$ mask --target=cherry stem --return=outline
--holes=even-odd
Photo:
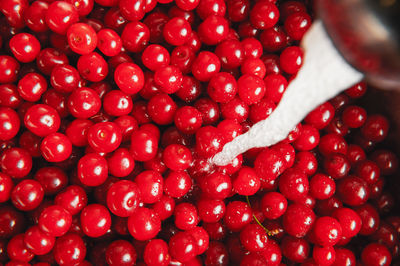
[[[269,230],[264,226],[263,225],[257,218],[254,213],[253,216],[253,217],[257,224],[259,224],[266,232],[268,236],[273,236],[279,233],[279,231],[277,229],[272,231]],[[249,199],[249,198],[250,197],[246,196],[245,195],[247,203],[251,209],[251,205]]]

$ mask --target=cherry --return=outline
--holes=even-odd
[[[147,244],[144,250],[144,255],[143,255],[145,263],[150,266],[157,265],[164,266],[168,265],[170,260],[170,256],[168,252],[168,244],[164,241],[161,239],[151,239]]]
[[[72,4],[64,1],[55,1],[49,5],[47,12],[45,17],[46,23],[51,30],[59,34],[65,34],[69,26],[75,23],[79,20],[79,15],[77,11]]]
[[[79,179],[84,185],[91,186],[98,186],[104,183],[108,176],[108,164],[106,159],[100,155],[96,153],[88,153],[81,158],[78,163],[77,170],[77,174]]]
[[[229,176],[225,174],[216,172],[205,176],[201,179],[200,185],[199,183],[201,189],[205,195],[211,198],[218,199],[224,199],[228,197],[231,193],[232,187],[231,180]]]
[[[62,191],[56,195],[54,202],[56,204],[65,208],[71,215],[75,215],[79,213],[87,204],[88,200],[85,190],[81,187],[77,185],[70,185]]]
[[[78,88],[74,90],[70,95],[68,99],[68,109],[71,114],[72,115],[77,118],[85,119],[90,117],[98,113],[101,107],[101,102],[100,98],[96,92],[92,89],[83,87],[84,88]]]
[[[364,204],[355,210],[361,219],[361,227],[360,232],[359,230],[360,235],[370,235],[374,233],[378,228],[379,227],[380,219],[379,215],[377,211],[372,205],[368,204]]]
[[[304,262],[308,257],[310,252],[310,247],[308,243],[305,239],[301,238],[298,238],[290,236],[285,236],[282,241],[282,254],[289,259],[295,262],[300,263]]]
[[[30,107],[26,112],[24,118],[24,123],[27,128],[33,133],[41,137],[43,137],[55,132],[59,129],[60,125],[60,117],[56,110],[48,105],[42,104],[37,104]]]
[[[170,19],[165,25],[163,31],[163,36],[166,41],[167,42],[172,45],[177,46],[182,45],[186,43],[190,37],[192,30],[190,24],[185,19],[177,17]]]
[[[212,156],[221,150],[224,143],[223,142],[223,137],[221,133],[221,131],[214,127],[210,126],[206,126],[201,128],[196,132],[196,146],[195,148],[198,155],[202,156],[207,158]]]
[[[265,233],[265,231],[260,225],[256,224],[247,224],[240,233],[240,240],[244,247],[248,250],[252,252],[259,251],[265,249],[267,244],[267,239],[268,239]]]
[[[107,247],[105,256],[106,260],[109,265],[131,265],[135,264],[137,256],[136,250],[132,244],[125,240],[115,240]]]
[[[32,168],[32,158],[30,154],[26,150],[19,148],[9,148],[2,153],[0,159],[0,166],[3,173],[8,175],[14,178],[22,178],[28,175]]]
[[[17,134],[20,128],[20,120],[18,115],[13,109],[6,107],[0,107],[0,122],[2,126],[1,125],[0,132],[0,140],[4,141],[9,140],[15,137]]]
[[[285,197],[281,194],[277,192],[268,192],[262,197],[261,204],[262,211],[265,218],[270,219],[276,219],[280,217],[286,212],[287,206],[287,201]]]
[[[209,95],[213,100],[217,102],[226,103],[233,99],[235,96],[238,90],[238,85],[235,79],[231,74],[225,72],[221,72],[214,75],[209,82],[207,89],[207,91]]]
[[[58,264],[62,265],[69,264],[81,263],[84,259],[86,255],[86,248],[85,243],[82,238],[78,235],[74,233],[69,233],[56,239],[53,252],[54,258]]]
[[[175,220],[174,220],[176,228],[183,230],[189,230],[195,228],[199,221],[199,216],[198,218],[197,210],[195,206],[189,203],[182,203],[180,204],[175,206],[174,213]]]
[[[278,21],[279,17],[279,11],[275,4],[271,3],[267,1],[262,1],[264,2],[259,2],[254,6],[250,12],[250,20],[253,26],[258,29],[265,29],[273,27]]]
[[[163,191],[163,179],[160,173],[150,170],[149,170],[141,172],[139,175],[136,176],[135,181],[140,191],[141,199],[144,203],[153,203],[157,202],[161,198]]]
[[[289,46],[283,50],[279,58],[279,63],[282,70],[289,74],[293,74],[297,73],[301,66],[303,62],[303,52],[300,47],[294,46]]]
[[[190,176],[185,172],[178,172],[172,171],[165,177],[164,182],[164,193],[171,197],[175,198],[179,198],[185,195],[191,189],[192,185],[192,180]]]
[[[159,216],[160,220],[164,220],[172,216],[174,208],[175,208],[175,200],[170,197],[163,195],[160,200],[153,205],[153,209],[157,214]]]
[[[111,216],[107,208],[102,205],[98,204],[90,204],[85,207],[82,211],[80,215],[80,219],[81,225],[83,231],[87,236],[94,237],[98,237],[104,235],[110,229],[111,225]]]
[[[221,63],[218,57],[214,53],[207,51],[201,51],[197,56],[192,65],[192,73],[194,77],[198,80],[203,82],[208,81],[212,78],[212,76],[219,72],[221,67]]]
[[[1,84],[0,87],[0,103],[3,107],[16,108],[21,104],[22,98],[19,94],[19,93],[16,86],[12,84]]]
[[[108,66],[106,62],[102,56],[96,52],[89,52],[89,53],[81,55],[78,60],[77,64],[77,68],[82,77],[89,81],[94,82],[99,82],[103,80],[107,75],[109,71]]]
[[[9,44],[11,51],[16,59],[21,62],[26,63],[34,61],[39,53],[41,49],[39,40],[34,36],[28,33],[20,33],[14,36],[13,36],[9,42]]]
[[[70,49],[76,53],[81,55],[88,54],[94,51],[97,45],[98,41],[98,37],[94,29],[90,25],[83,23],[75,23],[68,28],[67,33],[67,38]]]
[[[7,245],[7,254],[10,259],[17,260],[23,262],[28,262],[34,258],[35,254],[30,251],[31,250],[27,248],[25,243],[24,240],[25,235],[23,234],[18,234],[10,239]]]
[[[182,83],[182,73],[181,71],[178,67],[170,65],[172,66],[167,66],[158,68],[155,72],[154,76],[154,80],[155,84],[159,86],[160,90],[168,94],[170,94],[174,93],[179,90],[180,87]]]
[[[338,195],[343,202],[351,206],[358,206],[364,204],[368,200],[369,196],[369,189],[365,181],[359,177],[355,176],[349,176],[344,178],[338,183],[337,187],[337,191]]]
[[[282,223],[285,230],[289,235],[296,237],[302,237],[306,235],[309,230],[310,230],[316,219],[314,212],[310,208],[305,205],[297,203],[293,203],[287,207],[285,214],[284,212]]]
[[[170,55],[167,49],[160,45],[155,44],[151,44],[144,49],[141,59],[142,59],[142,63],[148,68],[153,71],[154,71],[161,67],[165,67],[169,65],[170,59]]]
[[[87,133],[88,144],[89,144],[91,148],[98,152],[102,152],[107,153],[116,150],[119,146],[122,140],[122,135],[120,130],[116,124],[112,122],[103,122],[101,123],[97,123],[90,127]]]
[[[140,22],[136,21],[134,21],[129,23],[125,26],[121,35],[122,44],[128,51],[133,52],[141,52],[147,45],[149,41],[150,36],[150,32],[148,27],[144,24]],[[134,36],[134,38],[131,37]]]
[[[283,173],[279,180],[279,189],[281,192],[287,199],[296,201],[306,196],[309,190],[309,183],[308,179],[306,175],[300,171],[292,168],[293,169],[289,169]]]
[[[39,228],[40,227],[36,225],[31,227],[25,232],[24,241],[26,246],[30,251],[36,255],[42,255],[46,254],[52,250],[54,246],[55,242],[55,237],[50,235]]]
[[[247,196],[254,195],[259,189],[261,185],[260,179],[256,173],[252,168],[248,167],[242,167],[238,172],[235,179],[234,179],[232,184],[234,191],[238,193],[239,195],[243,195]]]
[[[246,104],[250,105],[258,102],[264,97],[266,90],[265,84],[262,79],[256,76],[252,75],[244,75],[239,78],[237,83],[238,89],[238,94],[241,100],[243,100]]]
[[[226,207],[226,210],[224,218],[224,222],[229,229],[235,232],[240,231],[241,231],[241,229],[252,221],[252,209],[245,202],[239,201],[233,201],[229,203],[228,203]]]
[[[218,121],[218,120],[220,116],[220,109],[217,103],[208,98],[200,98],[194,103],[194,107],[199,111],[202,113],[202,120],[204,125],[209,125],[213,124]]]
[[[140,129],[131,133],[131,143],[130,150],[131,154],[134,159],[134,160],[143,161],[147,161],[155,157],[157,153],[158,142],[158,138],[153,134],[152,133],[142,129],[141,131]]]
[[[371,243],[364,248],[362,252],[361,257],[363,264],[368,265],[390,265],[392,260],[392,257],[389,251],[384,245],[376,243]]]
[[[329,199],[335,192],[336,188],[336,184],[334,180],[328,176],[318,173],[311,178],[310,183],[310,194],[315,198],[320,200]]]
[[[11,201],[16,208],[23,211],[29,211],[35,209],[39,206],[42,201],[44,196],[44,192],[42,187],[39,182],[31,179],[25,179],[16,185],[13,189],[11,193]]]
[[[128,218],[128,222],[127,226],[130,233],[135,239],[140,241],[149,240],[153,238],[158,234],[161,229],[161,223],[160,219],[154,210],[143,207],[141,207],[136,210],[135,215],[133,215]]]
[[[389,126],[389,122],[388,121],[384,116],[378,115],[372,115],[367,118],[365,123],[361,130],[362,135],[367,139],[375,142],[379,142],[386,138]]]
[[[311,25],[311,17],[305,11],[302,11],[294,12],[286,17],[284,24],[284,28],[289,37],[293,39],[294,40],[301,40],[305,33],[309,28]]]
[[[145,1],[143,0],[138,1],[137,3],[131,0],[121,0],[123,1],[119,1],[119,7],[121,12],[123,16],[129,20],[136,21],[142,19],[145,14]]]
[[[324,247],[314,246],[312,255],[315,262],[319,264],[317,265],[330,265],[334,263],[336,259],[336,253],[334,248],[330,246],[326,247]]]
[[[101,30],[97,32],[97,48],[105,55],[110,57],[118,55],[121,51],[122,47],[122,41],[120,37],[114,30],[110,29],[101,29]]]
[[[197,247],[195,239],[189,232],[179,232],[170,238],[169,243],[169,250],[171,257],[178,260],[179,261],[183,262],[187,262],[194,258],[196,255],[197,251]]]

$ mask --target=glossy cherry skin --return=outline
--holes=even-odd
[[[340,224],[342,229],[342,236],[345,237],[352,237],[356,235],[357,235],[361,228],[361,224],[362,222],[360,216],[353,210],[349,208],[340,208],[336,210],[335,210],[332,215]]]
[[[84,242],[81,237],[77,234],[73,233],[69,233],[65,235],[58,238],[55,243],[53,252],[56,262],[61,265],[75,264],[83,261],[86,255],[86,247]]]
[[[78,13],[72,4],[64,1],[57,1],[51,4],[50,3],[47,13],[45,17],[47,24],[51,30],[59,34],[65,34],[69,26],[78,21],[79,17]]]
[[[87,135],[89,145],[97,152],[102,152],[106,153],[111,152],[118,148],[122,140],[122,135],[120,130],[116,124],[112,122],[104,122],[95,124],[89,128]]]
[[[90,204],[85,207],[82,211],[80,217],[81,224],[83,232],[88,236],[93,237],[98,237],[103,235],[110,229],[111,225],[111,216],[109,212],[105,206],[98,204]]]
[[[11,200],[15,207],[23,211],[27,211],[32,210],[39,206],[42,201],[44,196],[44,192],[42,187],[39,182],[31,179],[26,179],[17,184],[12,191],[11,196]]]
[[[133,158],[128,149],[124,148],[117,148],[111,156],[107,158],[107,162],[109,166],[109,170],[110,174],[116,177],[124,177],[129,175],[133,170],[135,166],[135,163]]]
[[[161,229],[161,223],[160,219],[156,213],[151,209],[141,207],[136,210],[135,214],[128,218],[128,229],[131,235],[136,239],[140,241],[148,240],[154,238],[158,233]]]
[[[168,265],[171,258],[170,257],[168,250],[168,245],[164,240],[158,239],[151,239],[147,244],[144,250],[144,254],[143,255],[145,263],[150,266],[154,266],[158,265],[162,266],[166,266]]]
[[[24,235],[26,234],[19,234],[10,239],[7,245],[7,253],[9,258],[14,260],[18,260],[24,262],[28,262],[33,259],[34,255],[26,246],[24,240]]]
[[[190,190],[192,185],[192,181],[189,175],[185,172],[178,172],[172,171],[165,177],[164,182],[164,193],[174,198],[179,198],[183,196]]]
[[[221,65],[220,59],[213,53],[208,51],[201,51],[197,56],[192,65],[192,73],[194,77],[198,80],[203,82],[208,81],[212,78],[212,76],[219,72]]]
[[[19,72],[20,66],[17,60],[10,56],[5,55],[1,55],[3,56],[0,56],[0,82],[3,83],[10,83],[16,81],[18,72]]]
[[[5,140],[9,140],[16,136],[20,128],[20,120],[18,115],[13,109],[6,107],[0,107],[0,125],[1,123],[0,132],[0,140],[5,141]]]
[[[18,107],[21,103],[22,98],[21,97],[18,92],[17,87],[13,84],[1,84],[0,87],[0,104],[4,107],[14,108]]]
[[[152,120],[156,123],[161,125],[165,125],[169,124],[173,122],[175,113],[177,109],[177,106],[173,99],[168,95],[164,93],[160,93],[152,97],[148,103],[147,108],[149,114]]]
[[[283,226],[286,232],[290,235],[296,237],[301,237],[305,236],[312,226],[315,220],[315,216],[314,212],[310,208],[305,205],[297,203],[293,203],[287,207],[287,210],[283,216]]]
[[[67,210],[62,207],[58,205],[53,205],[48,207],[43,210],[40,216],[38,225],[42,231],[52,236],[57,237],[61,236],[67,233],[71,226],[72,222],[72,216]]]
[[[65,208],[71,215],[75,215],[79,213],[87,204],[88,200],[85,190],[81,187],[76,185],[70,185],[65,189],[61,192],[57,194],[55,198],[54,203]]]
[[[55,237],[50,235],[47,233],[41,230],[39,226],[36,225],[31,227],[25,232],[24,241],[29,250],[36,255],[42,255],[46,254],[51,251],[54,246],[55,242]]]
[[[97,35],[94,29],[90,25],[83,23],[75,23],[68,28],[67,33],[67,38],[69,45],[70,49],[76,53],[81,55],[86,54],[93,52],[97,45],[98,39]]]
[[[30,154],[26,150],[19,148],[9,148],[3,152],[0,158],[0,165],[2,172],[14,178],[22,178],[29,174],[32,168],[32,158]]]
[[[252,221],[252,210],[248,205],[247,203],[240,201],[233,201],[226,205],[226,213],[225,211],[224,221],[227,227],[231,230],[235,232],[240,231],[241,229]]]
[[[189,261],[196,256],[197,250],[196,242],[194,238],[190,233],[186,232],[178,232],[178,233],[171,237],[170,241],[169,242],[169,250],[171,257],[178,260],[182,262],[186,262]]]
[[[11,238],[11,237],[23,232],[24,231],[26,222],[25,221],[25,216],[19,211],[11,206],[10,206],[4,205],[6,206],[3,206],[0,212],[0,229],[1,227],[0,233],[0,237],[7,239]]]
[[[90,52],[92,53],[85,54],[80,56],[77,63],[77,68],[82,77],[89,81],[94,82],[99,82],[103,80],[107,76],[109,71],[108,66],[106,62],[102,56],[96,52]]]
[[[376,243],[371,243],[364,248],[362,252],[361,257],[363,264],[367,266],[378,265],[391,265],[392,257],[389,250],[384,245]]]
[[[78,177],[80,181],[84,184],[88,186],[98,186],[104,183],[108,176],[108,167],[107,160],[99,154],[95,153],[89,153],[84,156],[79,160],[78,165]]]
[[[42,104],[35,104],[27,110],[24,119],[24,123],[27,128],[33,133],[41,137],[43,137],[55,132],[59,129],[60,125],[60,117],[55,109],[48,105]]]
[[[176,171],[181,171],[186,169],[191,165],[192,161],[192,155],[190,150],[184,146],[183,145],[175,144],[171,144],[164,149],[163,154],[163,160],[166,166],[170,169]]]
[[[245,167],[241,167],[239,171],[237,172],[236,176],[232,182],[233,190],[240,195],[251,196],[249,195],[254,195],[259,189],[261,185],[261,183],[260,179],[256,173],[252,168],[243,166]]]
[[[38,39],[34,36],[30,34],[26,33],[20,33],[12,37],[9,43],[11,51],[17,60],[24,63],[33,62],[31,61],[35,60],[40,51],[41,48]]]
[[[110,29],[101,29],[97,34],[98,41],[97,44],[97,48],[105,55],[110,57],[118,55],[121,51],[122,45],[122,41],[120,37],[114,30]]]
[[[170,44],[176,46],[182,45],[186,43],[190,37],[192,30],[190,25],[185,19],[177,17],[170,19],[165,25],[163,31],[163,35],[165,40]]]
[[[14,185],[12,180],[11,177],[3,173],[0,173],[0,203],[2,203],[7,201],[10,199],[12,188],[13,190]]]
[[[214,15],[210,15],[212,16],[208,16],[199,26],[198,29],[198,33],[200,40],[204,43],[208,45],[215,45],[219,43],[225,39],[227,37],[229,28],[228,21],[223,17]]]
[[[123,266],[134,265],[136,261],[137,255],[136,251],[133,245],[129,242],[125,240],[117,240],[115,241],[114,241],[107,247],[105,257],[106,255],[106,260],[109,266],[110,265],[119,265]]]
[[[128,217],[133,214],[138,207],[141,200],[141,194],[139,188],[136,183],[128,180],[123,180],[112,184],[107,193],[107,205],[110,211],[114,214],[120,217]]]
[[[287,201],[285,197],[281,194],[277,192],[268,192],[262,197],[261,204],[262,211],[266,219],[276,219],[283,215],[286,211],[287,207]]]
[[[101,107],[101,102],[100,98],[97,93],[93,90],[89,88],[76,88],[70,95],[68,99],[68,110],[74,117],[84,119],[88,118],[98,113]]]
[[[342,229],[340,224],[337,220],[333,218],[328,216],[323,216],[325,217],[320,217],[316,219],[313,229],[313,236],[315,240],[316,243],[322,246],[332,246],[336,244],[341,238],[342,234]]]
[[[345,203],[351,206],[358,206],[364,204],[368,200],[369,196],[369,189],[366,182],[362,179],[356,176],[349,176],[344,178],[338,183],[337,188],[337,193],[341,200]]]
[[[235,79],[231,74],[225,72],[221,72],[216,74],[211,78],[211,79],[208,85],[207,90],[207,91],[209,95],[214,101],[219,102],[225,103],[228,102],[234,98],[238,90],[238,85]]]
[[[159,173],[155,171],[148,170],[142,172],[138,175],[136,176],[135,181],[140,191],[141,199],[144,203],[153,203],[157,202],[161,198],[163,191],[163,179],[160,173]]]
[[[157,153],[158,141],[157,137],[153,134],[147,131],[143,130],[138,130],[133,132],[132,133],[131,138],[131,142],[130,151],[134,159],[140,161],[147,161],[155,157]]]
[[[72,143],[66,135],[59,133],[53,133],[46,136],[42,141],[40,148],[42,156],[49,162],[60,162],[65,160],[71,155],[72,151]]]
[[[68,177],[66,173],[58,167],[51,166],[49,167],[44,167],[39,169],[35,174],[34,179],[36,180],[42,185],[44,192],[45,195],[53,195],[59,192],[67,186],[68,181]]]
[[[140,67],[133,63],[125,63],[119,64],[114,73],[114,79],[120,89],[124,92],[128,94],[134,94],[139,92],[143,88],[144,84],[144,76],[143,72]]]
[[[268,2],[259,2],[254,6],[250,12],[250,20],[253,26],[258,29],[265,29],[273,27],[277,22],[279,18],[279,11],[275,4]]]

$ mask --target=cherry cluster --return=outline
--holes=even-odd
[[[397,155],[384,147],[389,128],[388,118],[378,114],[369,114],[358,103],[368,88],[363,81],[342,94],[316,108],[281,142],[271,147],[250,150],[222,168],[213,164],[211,159],[225,144],[246,131],[255,123],[268,117],[279,102],[288,84],[302,65],[303,52],[298,44],[313,21],[312,6],[310,1],[234,0],[0,0],[0,230],[0,265],[27,265],[240,265],[245,266],[268,265],[389,265],[399,258],[400,216],[394,216],[396,199],[391,189],[398,166]]]

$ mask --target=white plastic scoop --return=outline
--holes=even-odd
[[[346,89],[359,82],[363,79],[363,74],[358,71],[348,64],[339,53],[328,36],[323,26],[321,21],[317,20],[313,24],[303,38],[301,44],[304,51],[303,64],[298,73],[295,79],[290,82],[279,104],[274,111],[268,118],[253,125],[249,131],[244,134],[240,135],[223,147],[223,150],[214,156],[213,162],[218,165],[226,165],[232,161],[238,155],[252,148],[270,146],[286,138],[289,133],[297,124],[303,120],[308,113],[318,106]]]

